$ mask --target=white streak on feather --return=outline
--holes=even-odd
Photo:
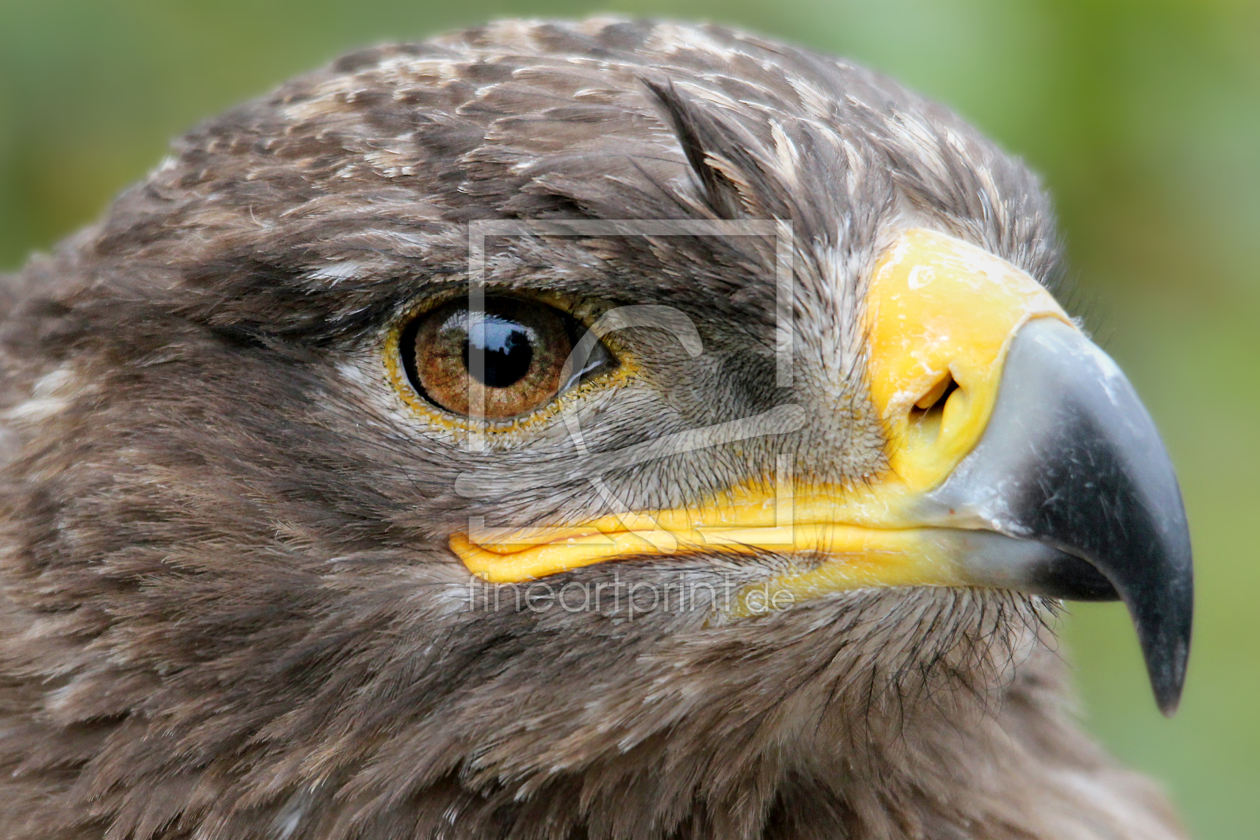
[[[307,276],[309,280],[326,281],[333,285],[360,275],[366,270],[367,264],[361,261],[348,260],[346,261],[334,262],[308,272]]]
[[[63,365],[46,374],[34,383],[31,393],[31,398],[11,408],[5,415],[6,420],[22,422],[33,422],[49,418],[65,410],[70,405],[70,400],[79,390],[80,384],[75,370],[69,365]]]

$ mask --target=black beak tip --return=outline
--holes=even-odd
[[[1183,652],[1180,657],[1180,661],[1170,663],[1163,673],[1151,672],[1151,682],[1158,707],[1164,716],[1171,718],[1175,715],[1179,707],[1186,675],[1186,656]]]
[[[1194,580],[1191,542],[1179,492],[1173,482],[1176,506],[1171,499],[1163,510],[1171,512],[1163,518],[1168,527],[1157,534],[1153,527],[1149,533],[1148,553],[1136,567],[1144,572],[1126,578],[1113,578],[1134,622],[1157,704],[1163,714],[1170,717],[1177,711],[1186,679],[1191,644],[1194,608]]]
[[[1165,621],[1165,626],[1156,625],[1151,633],[1145,632],[1150,625],[1140,619],[1137,620],[1138,633],[1147,667],[1151,685],[1158,707],[1166,717],[1172,717],[1178,710],[1186,678],[1190,647],[1192,606],[1189,597],[1181,608],[1169,610],[1175,616],[1173,621]]]
[[[1170,718],[1174,716],[1179,708],[1185,677],[1185,668],[1184,663],[1170,663],[1170,667],[1163,673],[1151,672],[1151,683],[1157,705],[1164,716]]]

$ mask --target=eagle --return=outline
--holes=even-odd
[[[4,280],[0,345],[4,431],[0,513],[0,837],[4,840],[894,840],[1162,840],[1184,836],[1158,785],[1116,764],[1081,731],[1054,632],[1063,599],[1122,600],[1133,620],[1159,707],[1171,714],[1184,682],[1192,609],[1191,549],[1177,481],[1154,424],[1124,375],[1052,296],[1065,272],[1051,204],[1033,173],[946,109],[856,64],[719,26],[600,18],[576,22],[505,21],[428,40],[360,50],[196,128],[98,221]]]

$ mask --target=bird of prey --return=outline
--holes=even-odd
[[[516,21],[355,53],[197,128],[97,222],[6,280],[2,343],[4,450],[0,568],[0,838],[7,840],[579,840],[877,840],[1158,840],[1183,836],[1158,787],[1112,761],[1078,729],[1052,631],[1061,598],[1121,599],[1133,617],[1159,706],[1171,713],[1182,686],[1191,619],[1190,546],[1176,478],[1152,422],[1123,375],[1051,296],[1062,261],[1051,207],[1033,174],[947,110],[858,65],[720,27],[596,19],[576,23]]]

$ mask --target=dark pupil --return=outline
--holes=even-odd
[[[487,313],[480,325],[474,325],[464,345],[463,358],[465,365],[473,376],[488,387],[504,388],[512,385],[522,379],[529,371],[533,353],[529,331],[521,325]],[[473,355],[478,349],[483,353],[484,369],[479,377],[475,368]]]

